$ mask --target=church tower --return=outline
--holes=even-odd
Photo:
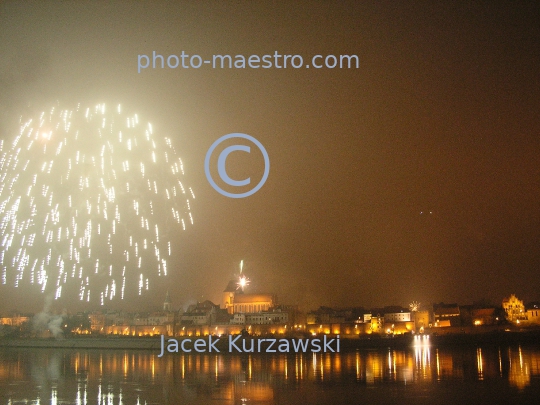
[[[233,314],[234,298],[238,288],[235,280],[230,280],[226,288],[223,292],[222,301],[222,307],[227,310],[228,314]]]
[[[163,306],[163,310],[168,312],[172,311],[172,303],[170,298],[169,291],[167,291],[166,297]]]

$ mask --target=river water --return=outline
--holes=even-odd
[[[277,355],[263,354],[248,355],[216,354],[166,354],[160,359],[157,352],[138,350],[0,349],[0,404],[97,404],[101,405],[172,404],[292,404],[540,404],[540,346],[482,347],[436,347],[426,344],[404,349],[360,350],[346,353]]]

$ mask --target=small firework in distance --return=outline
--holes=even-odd
[[[409,308],[411,312],[415,312],[419,310],[420,306],[420,303],[418,301],[414,301],[409,304]]]

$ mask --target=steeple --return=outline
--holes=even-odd
[[[172,303],[170,297],[168,289],[167,292],[165,300],[163,306],[163,310],[166,311],[172,311]]]

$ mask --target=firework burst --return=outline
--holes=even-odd
[[[21,120],[20,131],[11,144],[0,142],[0,251],[1,283],[18,287],[22,282],[38,286],[41,292],[52,291],[58,299],[63,289],[76,290],[80,299],[87,301],[124,298],[126,288],[132,288],[141,295],[148,290],[151,276],[167,276],[167,263],[173,247],[168,234],[176,227],[185,229],[193,220],[189,202],[195,198],[192,189],[185,185],[183,165],[169,138],[154,137],[151,124],[139,122],[139,116],[122,114],[121,107],[109,110],[102,104],[92,108],[78,108],[71,110],[54,108],[26,121]]]
[[[249,286],[250,281],[243,273],[243,260],[241,260],[240,265],[240,271],[238,280],[237,285],[237,289],[240,289],[243,293],[245,286],[246,288],[248,284]]]
[[[238,280],[237,285],[237,289],[239,289],[244,292],[244,288],[248,286],[246,285],[249,285],[250,281],[245,275],[241,275]]]

